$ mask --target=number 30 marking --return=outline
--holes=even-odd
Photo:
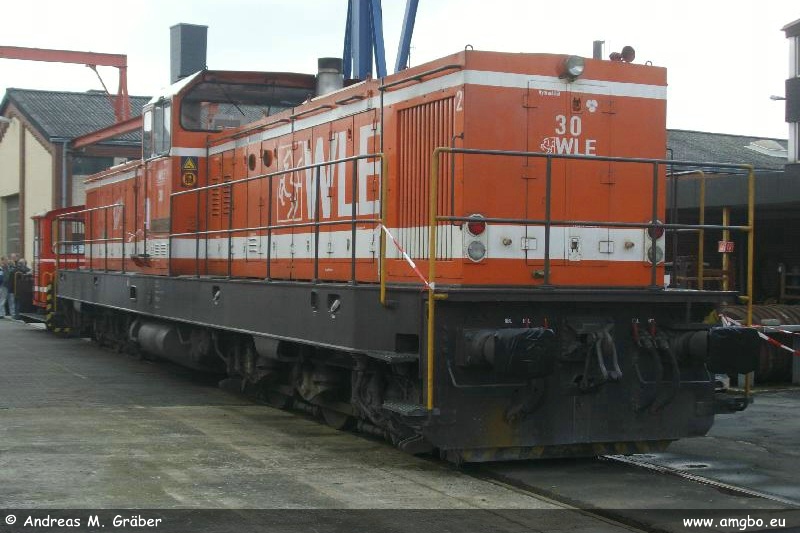
[[[580,136],[582,129],[582,122],[580,116],[572,116],[569,121],[569,134],[575,137]],[[564,115],[556,115],[556,123],[557,123],[555,131],[557,135],[564,135],[567,130],[567,117]]]

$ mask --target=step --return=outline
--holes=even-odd
[[[424,405],[408,403],[396,401],[387,401],[382,404],[383,409],[399,414],[406,417],[424,417],[428,415],[428,410]]]

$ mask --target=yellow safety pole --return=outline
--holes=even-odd
[[[445,148],[439,147],[434,150],[431,167],[429,205],[429,262],[428,285],[427,320],[427,389],[426,406],[428,411],[432,411],[434,407],[434,355],[435,301],[436,249],[437,226],[436,228],[439,164],[439,157],[441,153],[449,150]]]
[[[697,277],[698,289],[703,291],[704,287],[704,230],[701,228],[698,232],[698,254]],[[705,207],[706,185],[706,177],[703,171],[696,172],[700,175],[700,180],[699,219],[699,225],[705,225]]]
[[[729,272],[729,257],[728,253],[723,253],[722,258],[722,290],[727,291],[729,290],[730,279]],[[722,210],[722,223],[724,227],[730,225],[730,207],[724,207]],[[724,229],[722,235],[722,240],[727,243],[730,239],[730,230]]]
[[[753,165],[748,165],[749,170],[748,179],[748,246],[747,269],[747,303],[746,326],[752,326],[753,286],[754,250],[754,242],[755,238],[754,233],[755,205],[755,175]],[[749,398],[751,394],[751,390],[752,372],[746,375],[745,380],[745,397]]]

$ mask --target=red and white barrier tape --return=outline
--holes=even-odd
[[[796,356],[800,356],[800,350],[796,350],[783,344],[776,340],[759,331],[758,330],[757,334],[769,344],[777,348],[787,351]]]
[[[379,226],[392,241],[406,262],[410,265],[412,269],[421,280],[427,289],[432,290],[434,289],[434,285],[428,282],[428,281],[423,275],[415,263],[391,233],[384,225],[380,224]]]
[[[800,351],[786,345],[770,337],[764,333],[762,331],[757,331],[758,336],[774,347],[790,352],[793,356],[800,356]],[[724,326],[742,326],[741,322],[728,317],[724,315],[719,315]],[[791,332],[786,330],[770,329],[770,331],[778,332],[783,334],[794,335],[798,334],[799,332]],[[758,330],[762,327],[754,326],[749,326],[754,329]]]

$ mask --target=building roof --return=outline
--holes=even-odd
[[[114,111],[107,95],[100,91],[81,92],[51,91],[9,88],[0,105],[0,113],[12,102],[41,133],[50,139],[70,139],[93,132],[115,123]],[[675,160],[740,164],[752,164],[757,170],[783,170],[787,160],[787,140],[781,139],[670,129],[668,133],[668,158]],[[146,96],[130,96],[133,117],[140,115],[142,108],[151,98]],[[116,138],[111,142],[141,143],[141,132],[135,131]]]
[[[787,38],[794,37],[800,35],[800,18],[784,26],[781,30],[785,32]]]
[[[732,164],[751,164],[758,170],[771,170],[782,171],[787,161],[788,154],[787,150],[788,144],[785,139],[780,139],[735,135],[671,129],[668,133],[668,158],[684,161],[710,162]]]
[[[80,93],[60,91],[51,91],[8,88],[0,106],[2,112],[11,103],[48,139],[72,139],[98,130],[111,125],[115,122],[114,110],[106,93],[93,91]],[[142,108],[148,101],[150,97],[130,96],[131,110],[132,117],[141,115]],[[129,144],[141,142],[141,133],[137,131],[121,135],[109,142]]]

